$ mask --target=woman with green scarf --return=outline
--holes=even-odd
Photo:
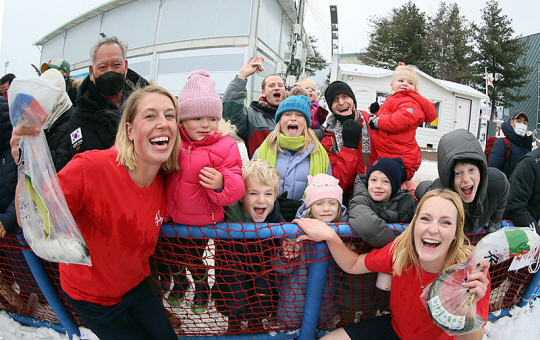
[[[287,97],[279,106],[275,118],[276,126],[254,154],[254,158],[265,159],[279,171],[281,180],[280,195],[287,192],[286,197],[297,201],[301,199],[308,184],[307,175],[314,176],[319,173],[332,174],[328,155],[313,130],[309,128],[311,120],[310,111],[310,102],[308,97],[304,95]]]

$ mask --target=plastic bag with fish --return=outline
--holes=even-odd
[[[465,262],[451,266],[440,273],[433,283],[425,288],[421,296],[423,302],[434,323],[451,335],[459,335],[473,333],[486,323],[482,316],[477,313],[477,307],[474,301],[474,294],[469,294],[462,285],[463,279],[478,270],[476,264],[482,261],[488,261],[492,265],[505,261],[513,257],[524,254],[540,246],[540,237],[532,228],[510,227],[504,227],[493,233],[487,235],[479,241],[470,257]]]
[[[19,145],[18,182],[18,194],[20,218],[25,239],[36,255],[46,260],[56,262],[91,265],[91,261],[86,244],[70,212],[59,183],[43,129],[37,136],[26,136],[22,138]],[[13,126],[24,125],[32,125],[41,127],[54,107],[57,96],[62,92],[50,83],[40,79],[25,80],[15,79],[9,88],[9,97],[10,119]]]

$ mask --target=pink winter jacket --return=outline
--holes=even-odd
[[[411,90],[397,92],[387,98],[376,114],[379,117],[378,122],[378,129],[374,129],[370,130],[371,145],[371,161],[383,157],[388,157],[393,158],[398,157],[402,158],[407,175],[407,180],[411,179],[421,163],[421,151],[416,140],[416,135],[417,125],[426,122],[431,122],[437,118],[437,112],[433,103],[416,92]]]
[[[180,170],[168,175],[166,181],[166,221],[172,220],[176,224],[195,225],[203,225],[224,222],[224,211],[223,206],[227,206],[237,202],[243,197],[245,190],[242,174],[242,161],[236,141],[229,136],[223,136],[219,133],[207,136],[203,140],[194,142],[186,134],[184,130],[180,125],[180,132],[182,140],[182,145],[179,156]],[[200,170],[205,167],[210,167],[216,169],[223,175],[224,183],[224,188],[219,192],[215,190],[204,188],[199,182]]]

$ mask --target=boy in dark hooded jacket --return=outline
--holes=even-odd
[[[474,233],[484,227],[489,233],[498,230],[500,221],[504,213],[509,193],[509,183],[505,175],[498,169],[487,166],[486,158],[478,141],[471,132],[464,129],[458,129],[445,134],[440,140],[437,152],[439,178],[434,181],[424,181],[419,184],[415,193],[419,201],[429,190],[437,188],[450,188],[459,194],[464,204],[465,216],[464,233],[469,234]]]

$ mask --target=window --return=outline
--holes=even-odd
[[[389,92],[383,92],[377,91],[376,94],[376,101],[380,104],[378,105],[382,105],[386,99],[386,98],[390,96],[392,94]]]
[[[435,106],[437,114],[437,118],[430,123],[424,122],[423,124],[419,124],[418,127],[420,127],[430,129],[437,129],[438,127],[438,121],[440,113],[441,101],[434,101],[433,103]]]

